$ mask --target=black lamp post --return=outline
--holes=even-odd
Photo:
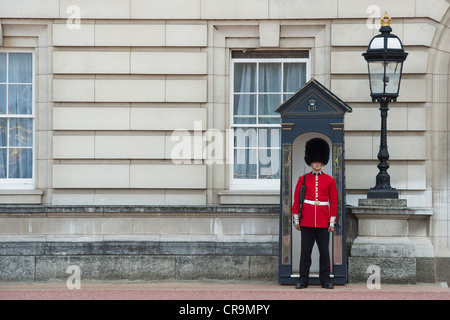
[[[368,64],[369,79],[372,101],[377,101],[380,103],[381,121],[381,130],[380,147],[378,155],[379,162],[378,166],[379,172],[376,177],[376,185],[368,191],[367,198],[398,198],[398,191],[390,186],[390,177],[387,171],[389,167],[388,161],[389,155],[387,145],[387,126],[388,102],[396,102],[399,91],[403,64],[408,54],[404,52],[402,43],[398,37],[390,33],[392,30],[390,26],[390,19],[385,12],[385,16],[381,19],[382,25],[380,29],[381,34],[374,37],[370,42],[367,50],[363,55]]]

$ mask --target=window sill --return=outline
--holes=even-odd
[[[220,192],[219,191],[220,204],[225,205],[231,204],[246,205],[280,205],[280,192],[277,190],[225,190]]]
[[[41,204],[42,200],[43,190],[0,190],[0,204]]]

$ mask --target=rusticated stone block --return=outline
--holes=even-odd
[[[0,256],[0,282],[5,281],[35,281],[35,256]]]
[[[416,284],[417,280],[416,275],[416,258],[387,258],[381,257],[377,258],[369,257],[349,257],[348,266],[348,275],[349,283],[359,283],[361,282],[366,283],[369,278],[373,273],[367,269],[371,266],[376,266],[380,268],[380,283],[399,284]]]
[[[42,256],[36,258],[36,281],[62,280],[66,281],[71,274],[66,271],[68,267],[74,265],[80,268],[81,274],[81,281],[86,280],[142,280],[146,281],[153,280],[165,280],[174,279],[175,261],[175,257],[171,256],[128,256],[123,255],[119,256]]]

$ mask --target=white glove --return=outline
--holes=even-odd
[[[329,227],[333,228],[335,227],[335,223],[336,217],[332,217],[330,218]]]
[[[299,216],[298,214],[294,214],[293,216],[293,220],[294,226],[298,226],[299,224]]]

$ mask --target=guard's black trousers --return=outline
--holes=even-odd
[[[316,242],[318,246],[320,257],[319,265],[320,271],[319,275],[320,283],[323,284],[330,281],[330,272],[329,241],[329,235],[328,228],[301,227],[301,243],[300,266],[300,281],[303,281],[307,285],[309,281],[309,274],[312,261],[311,260],[311,256],[314,244]]]

